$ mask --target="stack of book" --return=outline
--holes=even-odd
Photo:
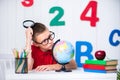
[[[85,64],[83,64],[83,68],[85,72],[90,72],[103,73],[111,73],[115,72],[116,74],[117,70],[118,60],[85,60]]]

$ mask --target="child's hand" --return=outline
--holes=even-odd
[[[55,64],[51,65],[45,65],[39,66],[34,70],[37,71],[46,71],[57,70],[61,69],[62,66],[58,64]]]
[[[32,36],[33,32],[32,28],[28,27],[26,30],[26,40],[32,40]]]
[[[41,65],[43,66],[39,66],[34,70],[37,71],[48,71],[52,70],[52,66],[50,65]]]
[[[28,27],[25,32],[26,34],[26,43],[25,50],[29,53],[31,53],[31,45],[33,32],[32,28]],[[31,57],[31,54],[30,55]]]

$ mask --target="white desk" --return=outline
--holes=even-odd
[[[94,73],[84,72],[82,68],[81,70],[80,68],[76,70],[72,70],[72,72],[57,72],[53,71],[39,72],[32,71],[27,74],[15,74],[14,65],[14,57],[13,59],[11,55],[11,59],[9,55],[9,57],[7,57],[8,55],[3,57],[3,56],[0,55],[0,64],[1,62],[0,67],[0,80],[116,80],[117,76],[117,74],[115,73]],[[5,58],[6,57],[8,58]]]
[[[9,71],[6,73],[6,80],[116,80],[117,74],[115,73],[94,73],[84,72],[83,69],[76,69],[78,70],[74,70],[71,72],[57,72],[53,71],[39,72],[32,71],[27,74],[15,74],[14,71],[15,70]]]

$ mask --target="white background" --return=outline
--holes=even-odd
[[[91,27],[89,21],[84,21],[80,20],[80,16],[83,11],[87,5],[90,1],[91,0],[34,0],[34,4],[30,7],[24,7],[21,3],[22,0],[0,0],[0,54],[4,53],[7,54],[12,54],[12,49],[15,48],[19,49],[24,48],[25,44],[25,28],[23,28],[22,23],[23,21],[27,19],[31,19],[36,22],[40,22],[45,24],[48,28],[56,33],[56,39],[66,40],[71,41],[75,48],[76,41],[86,41],[91,43],[93,47],[92,55],[93,54],[94,56],[95,51],[100,50],[105,50],[108,58],[114,58],[119,59],[120,53],[120,43],[119,45],[115,47],[110,44],[109,41],[109,37],[112,30],[116,29],[120,30],[120,0],[96,0],[98,4],[97,9],[97,17],[99,18],[99,22],[96,23],[96,27]],[[50,8],[55,7],[53,6],[58,6],[62,8],[64,10],[64,14],[61,20],[65,21],[65,26],[56,26],[50,27],[49,22],[50,24],[50,20],[57,14],[50,14],[49,12]],[[116,36],[114,39],[120,41],[120,37]],[[90,15],[90,12],[87,14]]]

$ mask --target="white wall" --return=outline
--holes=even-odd
[[[108,56],[106,57],[119,59],[120,53],[120,44],[116,46],[111,45],[109,42],[109,37],[111,33],[114,29],[118,29],[120,32],[120,0],[96,0],[97,4],[97,16],[99,19],[99,20],[96,24],[96,26],[92,27],[91,26],[89,21],[86,21],[80,20],[80,16],[83,11],[86,7],[90,1],[91,0],[34,0],[34,4],[32,6],[28,7],[24,7],[21,3],[22,1],[26,1],[24,0],[0,0],[0,25],[0,54],[2,53],[6,53],[10,54],[12,53],[11,49],[16,48],[21,49],[19,48],[24,48],[25,44],[25,30],[22,25],[22,22],[27,19],[31,19],[36,22],[41,22],[43,23],[56,33],[56,39],[61,38],[59,39],[71,41],[74,46],[76,49],[76,41],[86,41],[91,43],[93,48],[92,54],[94,55],[95,51],[99,50],[101,49],[106,51],[107,55]],[[61,26],[50,26],[49,24],[52,18],[53,19],[57,14],[57,12],[53,13],[54,14],[49,13],[49,11],[53,6],[58,6],[62,8],[64,10],[64,14],[60,20],[61,20],[65,21],[65,25]],[[115,34],[114,41],[118,40],[120,42],[120,36],[116,35]],[[89,16],[91,15],[91,11],[89,11],[87,15]],[[84,50],[86,48],[83,48],[83,52]]]

